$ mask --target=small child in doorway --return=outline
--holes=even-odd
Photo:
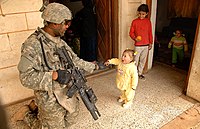
[[[188,50],[188,45],[184,36],[183,35],[181,30],[179,29],[177,29],[175,33],[175,36],[172,37],[168,45],[168,48],[171,48],[172,45],[172,67],[175,67],[177,65],[178,61],[182,64],[183,62],[184,56],[184,52],[187,52]]]
[[[136,88],[138,84],[138,75],[137,68],[136,64],[134,60],[134,57],[136,54],[137,53],[130,49],[126,49],[123,53],[121,59],[115,58],[110,59],[105,62],[104,64],[107,66],[110,64],[117,65],[117,73],[116,80],[117,88],[121,90],[121,95],[118,100],[118,102],[122,102],[123,103],[122,106],[127,109],[127,108],[131,107],[133,99],[134,99],[135,93]]]

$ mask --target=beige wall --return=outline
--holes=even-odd
[[[193,59],[191,70],[189,78],[187,91],[187,95],[199,101],[200,101],[200,57],[199,59],[200,55],[200,27],[199,25],[197,40],[196,45],[195,47],[194,45],[195,49],[193,49],[194,58]]]
[[[140,4],[142,4],[142,1],[140,0],[119,0],[119,47],[118,51],[119,49],[119,55],[117,56],[121,57],[122,52],[127,48],[131,48],[132,49],[134,48],[133,41],[129,36],[129,32],[132,20],[136,18],[137,18],[137,9]]]
[[[9,104],[20,100],[29,97],[33,95],[33,94],[32,90],[29,90],[21,86],[18,76],[17,65],[19,61],[21,44],[22,44],[27,37],[38,27],[36,26],[42,26],[42,22],[43,22],[40,16],[42,14],[37,10],[39,10],[42,4],[42,0],[1,0],[0,3],[0,44],[1,42],[0,49],[0,96],[2,104]]]
[[[156,22],[157,10],[157,0],[156,1],[152,0],[151,14],[151,18],[150,18],[152,25],[152,29],[153,37],[154,39],[155,31]],[[152,48],[150,51],[149,49],[148,60],[147,70],[150,70],[152,68],[153,60],[153,54],[154,48],[154,44],[153,42]]]

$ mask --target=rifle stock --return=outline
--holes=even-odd
[[[74,84],[69,88],[67,92],[67,96],[70,98],[77,92],[78,92],[81,98],[87,109],[88,109],[92,116],[94,120],[96,120],[101,116],[95,104],[97,100],[97,98],[93,91],[91,87],[89,87],[86,85],[86,81],[87,81],[83,75],[80,70],[78,70],[73,63],[71,58],[70,58],[68,53],[64,46],[60,48],[59,47],[57,53],[60,59],[65,65],[66,69],[71,69],[72,73],[71,73],[74,80]]]

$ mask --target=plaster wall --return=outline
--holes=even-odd
[[[1,0],[0,3],[0,44],[1,42],[0,49],[0,100],[3,105],[10,104],[23,99],[33,96],[33,91],[23,87],[20,82],[18,76],[17,64],[19,63],[21,45],[25,40],[38,26],[42,26],[43,25],[43,21],[41,18],[41,14],[39,10],[42,5],[42,0],[36,0],[32,1],[28,0]]]
[[[199,60],[200,54],[200,26],[198,26],[197,32],[198,34],[196,38],[196,46],[194,46],[193,51],[193,59],[189,75],[188,85],[187,89],[187,93],[186,94],[192,98],[196,99],[196,100],[200,101],[200,78],[199,80],[200,76],[200,58]]]
[[[118,51],[119,49],[119,55],[117,56],[121,57],[123,51],[127,48],[135,49],[134,48],[134,41],[130,38],[129,33],[130,27],[133,19],[137,18],[137,9],[140,4],[145,3],[144,1],[140,0],[119,0],[119,46]]]
[[[156,22],[157,10],[157,1],[154,1],[152,0],[151,13],[151,17],[150,18],[152,25],[152,31],[153,37],[154,39],[155,31]],[[148,60],[147,71],[152,68],[153,60],[153,55],[154,47],[154,43],[153,41],[152,48],[153,49],[149,50],[148,56]]]

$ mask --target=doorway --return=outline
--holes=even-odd
[[[185,12],[179,12],[182,8],[183,9],[185,5],[183,5],[188,3],[181,1],[178,3],[172,0],[168,0],[164,1],[162,0],[158,0],[157,3],[157,10],[156,29],[155,31],[157,39],[158,42],[154,44],[154,61],[156,61],[164,63],[168,65],[172,65],[172,48],[168,48],[168,44],[173,36],[174,36],[176,30],[179,29],[181,30],[183,35],[186,39],[188,46],[188,51],[184,53],[184,56],[183,63],[177,63],[176,67],[187,71],[189,69],[192,52],[196,30],[198,18],[198,15],[194,15],[194,13],[188,14],[186,8],[185,8]],[[187,7],[190,7],[190,12],[195,12],[196,7],[200,6],[200,1],[199,3],[198,0],[196,4],[192,4],[189,0]],[[178,9],[180,9],[179,10],[175,10]],[[174,2],[176,3],[171,3]]]

